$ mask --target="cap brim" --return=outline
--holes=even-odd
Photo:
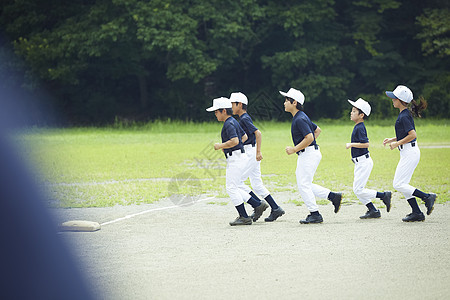
[[[285,97],[288,97],[288,94],[284,92],[280,91],[278,92]]]
[[[348,99],[348,101],[352,106],[356,107],[355,104],[355,102]]]
[[[207,107],[206,111],[211,112],[216,110],[218,109],[213,106],[208,108]]]
[[[398,99],[394,94],[392,91],[387,91],[385,92],[388,97],[394,99]]]

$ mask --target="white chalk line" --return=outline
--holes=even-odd
[[[119,222],[125,220],[130,219],[134,217],[152,212],[157,211],[159,211],[171,209],[192,205],[198,202],[201,202],[214,199],[216,197],[208,197],[210,198],[201,199],[194,202],[177,205],[163,207],[150,209],[136,213],[124,216],[125,217],[118,218],[114,220],[108,221],[100,224],[102,228],[103,226]]]

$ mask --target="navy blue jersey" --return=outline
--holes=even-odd
[[[413,118],[409,110],[408,109],[404,109],[398,116],[398,117],[395,124],[395,129],[397,141],[401,140],[407,136],[409,131],[414,130],[415,130],[415,127]],[[416,139],[412,140],[416,142]]]
[[[256,130],[259,130],[254,125],[250,116],[246,113],[245,113],[240,116],[239,124],[243,129],[249,138],[244,142],[244,145],[248,145],[250,144],[254,146],[256,142],[255,133]]]
[[[229,153],[236,150],[243,149],[242,137],[245,133],[241,126],[239,124],[233,117],[229,117],[224,123],[221,133],[222,143],[224,143],[231,139],[236,137],[239,139],[239,143],[235,146],[231,148],[225,149],[223,149],[224,153]]]
[[[313,142],[309,145],[307,146],[316,145],[316,139],[315,141],[314,131],[316,130],[317,126],[317,125],[312,122],[311,121],[307,115],[302,111],[298,111],[294,117],[293,118],[291,128],[291,132],[294,145],[295,146],[299,144],[304,138],[304,137],[310,133],[312,133],[314,138]]]
[[[364,122],[362,122],[355,125],[351,136],[351,142],[354,143],[368,143],[369,141],[367,134],[367,133]],[[351,151],[352,158],[355,158],[366,154],[369,153],[368,148],[357,148],[353,147],[352,146]]]

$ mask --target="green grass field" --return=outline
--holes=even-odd
[[[152,122],[144,125],[128,127],[57,129],[28,129],[14,135],[22,149],[24,158],[30,161],[48,197],[50,205],[66,207],[100,207],[154,202],[175,192],[169,186],[174,178],[196,178],[194,186],[187,184],[178,185],[177,193],[189,194],[194,193],[227,198],[225,191],[225,160],[222,152],[213,151],[213,144],[220,141],[221,123]],[[421,150],[421,160],[413,176],[411,184],[422,190],[435,192],[439,195],[438,202],[442,203],[450,200],[449,184],[450,148],[427,148],[431,146],[450,146],[450,120],[416,120],[416,129]],[[322,120],[316,123],[323,129],[318,141],[323,157],[315,176],[315,182],[337,191],[342,191],[356,199],[352,193],[353,165],[350,159],[350,150],[345,150],[345,143],[349,142],[354,122]],[[290,123],[269,123],[254,124],[262,130],[263,138],[262,150],[263,154],[262,171],[265,183],[272,193],[284,191],[297,191],[295,181],[296,155],[287,156],[284,150],[287,145],[291,145]],[[371,145],[370,150],[375,165],[367,186],[379,190],[392,190],[392,182],[400,151],[382,147],[383,138],[394,136],[394,120],[384,121],[369,121],[366,124]]]

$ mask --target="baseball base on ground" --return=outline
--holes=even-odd
[[[80,220],[72,220],[74,221],[69,221],[62,223],[59,227],[60,231],[76,231],[91,232],[95,231],[100,230],[101,227],[99,223],[90,221]]]

